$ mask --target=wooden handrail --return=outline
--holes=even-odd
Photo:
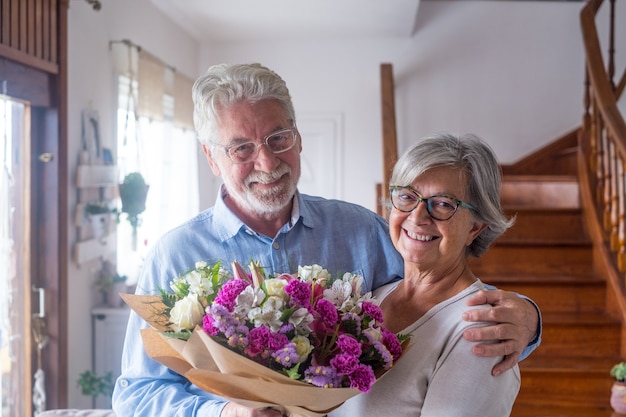
[[[592,240],[602,266],[601,270],[609,285],[607,301],[607,308],[620,317],[623,324],[626,324],[626,123],[617,105],[617,101],[624,87],[624,76],[616,83],[613,78],[615,73],[614,64],[615,0],[608,0],[610,9],[608,58],[606,64],[601,51],[596,22],[597,12],[606,0],[589,0],[582,10],[580,15],[586,61],[585,108],[579,143],[579,169],[582,201]]]

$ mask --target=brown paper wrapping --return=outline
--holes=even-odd
[[[250,408],[259,409],[271,407],[295,417],[321,417],[339,406],[348,399],[361,392],[350,388],[322,388],[292,379],[255,362],[219,344],[198,327],[187,341],[167,337],[160,332],[168,329],[167,322],[162,313],[165,308],[159,296],[120,294],[123,300],[153,328],[140,330],[145,350],[148,356],[183,376],[203,390],[223,397]]]

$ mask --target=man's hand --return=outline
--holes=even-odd
[[[464,338],[469,341],[479,341],[500,340],[500,343],[486,344],[478,344],[473,347],[473,353],[479,356],[503,356],[503,360],[492,369],[492,375],[496,376],[513,367],[518,361],[521,354],[536,334],[539,319],[537,310],[532,303],[514,293],[501,290],[482,290],[466,302],[469,306],[487,304],[492,306],[463,312],[463,319],[467,321],[484,321],[498,323],[490,326],[469,329],[464,332]]]
[[[233,402],[229,402],[223,409],[219,417],[282,417],[283,415],[280,411],[273,409],[269,408],[261,409],[253,409],[242,406]]]

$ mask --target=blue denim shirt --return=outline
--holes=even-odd
[[[268,274],[297,271],[299,265],[320,264],[332,274],[351,272],[363,275],[368,291],[400,278],[403,273],[403,261],[390,240],[387,221],[359,205],[301,194],[297,194],[290,222],[284,225],[275,237],[264,236],[256,233],[239,220],[226,206],[222,197],[218,196],[215,206],[205,211],[163,236],[155,245],[147,256],[137,287],[137,294],[157,294],[159,288],[169,289],[169,282],[199,261],[210,263],[221,261],[227,265],[236,260],[245,266],[253,259],[260,262]],[[227,400],[207,393],[189,383],[186,379],[145,355],[139,330],[148,326],[137,314],[131,312],[127,329],[121,365],[122,373],[116,382],[113,397],[113,408],[119,416],[172,417],[219,416]],[[526,356],[538,345],[538,341],[524,352]]]

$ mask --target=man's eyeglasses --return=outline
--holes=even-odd
[[[258,143],[253,141],[237,143],[222,148],[224,151],[235,164],[241,164],[251,162],[257,158],[261,146],[265,145],[272,154],[279,154],[287,151],[293,148],[297,141],[297,129],[294,127],[277,131],[270,134],[263,138],[262,143]]]
[[[420,196],[412,186],[399,186],[391,185],[389,189],[391,196],[391,201],[394,208],[407,213],[411,212],[422,202],[426,203],[426,208],[428,213],[433,219],[441,221],[449,220],[456,212],[459,207],[464,207],[471,210],[476,211],[474,207],[467,203],[451,197],[443,195],[437,195],[426,198]]]

